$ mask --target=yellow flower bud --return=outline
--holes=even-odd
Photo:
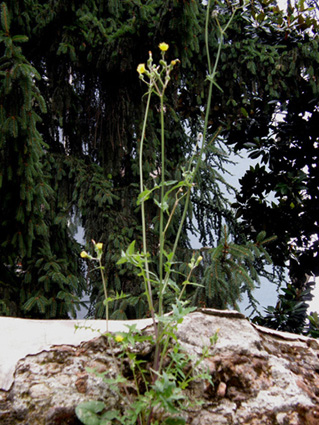
[[[195,267],[199,267],[198,266],[203,259],[203,257],[201,256],[199,256],[196,261],[195,266]]]
[[[102,251],[103,247],[103,243],[96,243],[96,246],[97,250]]]
[[[171,66],[174,66],[178,63],[180,63],[180,60],[179,59],[175,59],[171,61]]]
[[[137,68],[137,72],[140,74],[146,73],[145,72],[145,64],[143,63],[141,64],[139,64]]]
[[[81,258],[89,258],[89,255],[86,251],[82,251],[80,254]]]
[[[169,46],[167,43],[163,42],[159,44],[159,47],[161,51],[166,52],[168,50]]]
[[[115,337],[115,341],[119,343],[123,341],[124,339],[124,337],[120,335],[116,335]]]

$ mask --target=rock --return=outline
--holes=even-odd
[[[209,356],[205,359],[203,367],[208,368],[215,386],[203,381],[194,383],[189,390],[194,397],[203,401],[202,406],[189,408],[187,421],[188,425],[241,425],[310,425],[319,424],[319,345],[317,340],[297,335],[274,331],[253,325],[241,315],[235,312],[208,310],[203,310],[188,314],[178,329],[178,339],[189,353],[200,355],[204,347],[209,345],[210,338],[219,329],[217,342]],[[94,399],[102,401],[111,409],[119,405],[118,395],[111,390],[101,377],[87,371],[87,367],[101,372],[115,373],[113,356],[104,336],[76,345],[57,345],[20,359],[15,369],[14,379],[10,388],[0,391],[0,424],[21,425],[31,425],[80,424],[75,414],[75,408],[80,402]]]
[[[179,329],[179,337],[189,351],[199,352],[201,347],[207,345],[213,329],[219,328],[218,341],[215,347],[214,355],[206,360],[215,385],[207,394],[203,394],[206,401],[205,406],[192,421],[192,425],[218,424],[285,425],[306,425],[319,424],[319,345],[316,340],[297,335],[281,332],[272,331],[266,328],[255,326],[241,318],[221,317],[198,313],[187,316]]]
[[[79,345],[82,341],[88,341],[106,331],[106,324],[105,320],[36,320],[2,317],[0,317],[0,340],[4,342],[0,351],[0,389],[8,390],[13,382],[13,375],[17,361],[29,354],[35,354],[45,350],[49,350],[52,345],[57,344]],[[151,319],[144,319],[140,320],[124,321],[109,320],[108,327],[110,332],[119,332],[128,330],[127,325],[131,325],[136,324],[138,329],[142,329],[151,324]]]

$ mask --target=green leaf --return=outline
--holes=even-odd
[[[1,22],[3,30],[7,33],[9,33],[10,27],[10,17],[7,6],[5,2],[4,1],[1,5]]]
[[[212,81],[212,82],[218,89],[220,91],[223,93],[224,92],[222,88],[218,85],[216,81]]]
[[[111,410],[102,414],[100,422],[100,425],[107,425],[112,423],[113,422],[108,422],[115,419],[119,419],[119,411],[115,410]]]
[[[81,420],[84,425],[100,425],[100,419],[97,413],[99,413],[103,411],[105,407],[105,403],[98,401],[87,401],[89,402],[84,402],[79,404],[76,408],[75,410],[77,417]]]
[[[126,253],[128,254],[126,255],[134,255],[135,251],[135,245],[136,241],[134,240],[129,246],[127,249]]]
[[[139,205],[143,202],[147,201],[150,197],[151,193],[156,189],[159,187],[153,187],[155,188],[151,189],[152,190],[146,189],[138,195],[137,204],[138,205]]]
[[[218,88],[219,91],[223,92],[223,89],[219,86],[215,80],[215,75],[211,74],[213,75],[208,75],[207,78],[208,82],[209,81]]]
[[[247,111],[244,107],[241,107],[240,110],[242,114],[246,119],[249,115]]]
[[[260,243],[264,240],[266,236],[266,232],[264,231],[262,231],[257,235],[256,240],[259,244]]]
[[[180,292],[180,288],[176,283],[176,282],[169,278],[168,281],[168,286],[174,290],[176,292],[174,293],[178,293]]]
[[[164,212],[168,211],[169,207],[168,203],[164,201],[160,203],[160,202],[155,199],[154,200],[155,204]]]
[[[14,35],[12,38],[13,41],[16,42],[26,42],[30,39],[27,36],[23,35]]]
[[[251,152],[248,156],[249,156],[249,158],[253,159],[257,159],[260,155],[260,153],[258,150],[256,151]]]

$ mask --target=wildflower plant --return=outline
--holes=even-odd
[[[137,251],[134,240],[122,254],[117,264],[127,263],[135,268],[139,277],[143,279],[149,310],[153,324],[153,331],[145,334],[131,326],[128,332],[114,335],[107,334],[110,348],[122,347],[121,353],[115,359],[114,350],[112,355],[117,372],[114,377],[107,372],[100,376],[121,397],[126,396],[125,406],[118,409],[105,411],[104,403],[97,401],[82,403],[77,407],[76,412],[80,420],[87,425],[119,423],[124,424],[186,424],[185,410],[193,403],[185,391],[193,380],[205,379],[212,384],[210,374],[201,366],[202,360],[210,354],[210,349],[216,341],[217,333],[212,335],[209,347],[205,348],[200,357],[193,357],[184,351],[177,339],[177,328],[187,314],[194,310],[184,299],[185,292],[188,285],[201,286],[191,280],[193,272],[203,259],[200,255],[193,255],[187,266],[188,272],[180,288],[172,277],[174,272],[176,250],[182,233],[189,208],[191,191],[195,183],[195,177],[201,163],[205,148],[213,85],[219,88],[216,82],[216,70],[220,55],[224,32],[232,19],[234,12],[224,30],[218,23],[220,44],[213,69],[211,65],[208,47],[208,29],[210,1],[207,6],[207,14],[205,32],[209,73],[207,77],[209,88],[201,147],[197,143],[193,154],[182,170],[183,181],[165,180],[165,108],[164,103],[166,90],[171,78],[171,73],[180,61],[176,59],[169,62],[165,58],[170,45],[162,41],[159,46],[161,57],[158,64],[154,63],[151,51],[146,63],[140,63],[137,67],[137,72],[141,81],[147,86],[147,99],[139,150],[140,192],[137,202],[141,212],[143,246],[141,251]],[[145,186],[143,172],[143,155],[150,104],[153,95],[160,99],[160,175],[157,183],[151,188]],[[157,266],[158,274],[150,267],[151,256],[147,246],[147,227],[145,209],[145,203],[153,199],[159,209],[159,233]],[[104,269],[101,263],[103,244],[93,242],[96,256],[92,256],[85,251],[81,253],[81,257],[98,262],[98,267],[101,271],[105,297],[106,319],[108,319],[108,302],[113,301],[107,295],[107,283],[104,277]],[[181,217],[174,241],[170,249],[166,245],[166,235],[178,205],[182,210]],[[150,347],[152,366],[145,367],[146,360],[139,358],[136,348],[143,344]],[[125,361],[129,365],[135,386],[134,397],[128,389],[129,383],[123,374]],[[170,314],[164,315],[164,299],[168,293],[174,295],[175,301],[170,305]],[[156,190],[159,194],[158,200],[151,197]]]
[[[101,274],[102,281],[104,294],[105,313],[106,323],[106,332],[108,332],[108,305],[109,301],[112,301],[112,299],[108,297],[107,286],[106,278],[105,275],[104,271],[104,267],[102,264],[103,247],[103,243],[100,242],[96,243],[93,239],[92,241],[96,257],[91,255],[87,252],[83,250],[80,254],[81,258],[86,259],[88,259],[92,261],[96,261],[99,265],[95,268],[100,270]]]

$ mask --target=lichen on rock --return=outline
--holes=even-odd
[[[216,313],[214,309],[190,313],[179,326],[177,335],[179,343],[190,353],[200,355],[204,347],[208,345],[210,337],[219,329],[218,340],[211,353],[204,361],[202,367],[208,368],[214,384],[195,381],[188,390],[195,399],[203,401],[201,406],[191,406],[187,412],[189,425],[241,425],[310,425],[319,424],[319,345],[316,340],[292,334],[272,331],[252,324],[242,316],[230,312]],[[0,391],[0,425],[33,425],[80,424],[75,414],[75,408],[80,402],[94,399],[103,401],[108,408],[118,407],[121,401],[101,377],[87,371],[94,368],[98,373],[114,373],[114,358],[104,336],[74,346],[58,345],[39,353],[27,356],[19,361],[15,370],[14,381],[10,389]],[[143,347],[145,357],[150,355]]]

